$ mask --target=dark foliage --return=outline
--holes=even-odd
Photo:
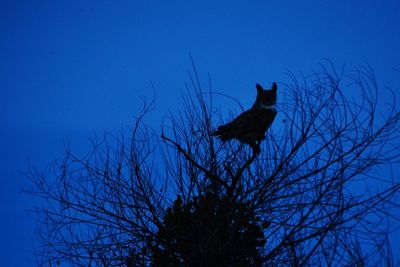
[[[265,241],[262,229],[259,221],[252,210],[243,203],[235,203],[231,200],[226,198],[220,198],[214,194],[207,192],[204,196],[196,197],[191,202],[184,204],[180,195],[175,201],[172,208],[168,208],[164,221],[163,227],[159,230],[156,236],[157,244],[152,248],[153,254],[153,264],[156,266],[261,266],[262,261],[262,257],[260,252],[264,245]]]

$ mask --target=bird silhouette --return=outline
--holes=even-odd
[[[250,109],[242,113],[233,120],[225,125],[219,126],[217,130],[211,133],[212,136],[217,136],[223,143],[231,139],[236,139],[243,143],[250,145],[254,153],[260,153],[260,142],[265,139],[265,134],[266,132],[273,122],[277,113],[276,107],[277,91],[277,84],[273,83],[271,90],[264,90],[260,84],[256,84],[257,94],[256,101]]]

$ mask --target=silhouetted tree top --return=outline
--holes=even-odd
[[[276,107],[278,112],[274,123],[267,132],[259,154],[253,152],[251,148],[235,140],[222,142],[210,135],[218,126],[230,120],[215,103],[215,91],[210,85],[204,89],[194,67],[190,84],[183,93],[181,109],[164,120],[160,133],[145,124],[145,117],[154,107],[154,100],[145,103],[128,133],[91,140],[94,148],[85,156],[76,156],[67,146],[63,160],[55,162],[47,171],[30,170],[29,176],[33,183],[30,193],[42,199],[43,205],[35,209],[38,221],[37,240],[38,263],[47,266],[58,262],[84,266],[285,266],[362,266],[383,263],[393,265],[388,235],[398,212],[395,200],[400,187],[396,171],[386,171],[391,168],[398,170],[400,138],[400,115],[394,96],[392,103],[381,102],[379,93],[381,89],[370,67],[361,67],[347,74],[338,72],[329,62],[320,66],[320,70],[307,76],[288,75],[290,82],[280,83]]]

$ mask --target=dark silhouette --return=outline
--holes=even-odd
[[[34,184],[29,193],[42,199],[42,205],[35,209],[38,221],[36,250],[39,264],[46,266],[69,263],[75,266],[359,266],[394,265],[388,238],[396,206],[394,199],[399,191],[398,171],[384,172],[385,167],[397,169],[400,158],[400,113],[394,103],[378,104],[378,85],[370,68],[361,68],[347,76],[340,74],[328,62],[320,71],[301,78],[301,84],[292,74],[290,83],[282,83],[283,88],[278,114],[272,127],[267,131],[259,154],[237,142],[217,142],[211,135],[218,116],[212,94],[205,94],[196,73],[192,80],[192,89],[183,95],[183,109],[166,118],[161,134],[144,124],[145,116],[153,109],[153,102],[146,103],[128,133],[91,140],[94,148],[85,156],[76,156],[67,146],[64,158],[43,171],[32,169],[28,175]],[[268,125],[264,124],[247,142],[260,142]],[[356,103],[346,92],[358,97]]]
[[[189,203],[184,204],[180,195],[171,207],[167,209],[162,228],[157,232],[156,237],[157,242],[152,246],[153,262],[155,266],[261,266],[262,262],[261,250],[265,244],[265,240],[262,229],[259,225],[259,219],[255,216],[254,211],[246,207],[244,203],[235,203],[226,198],[221,198],[210,192],[202,196],[196,197]]]
[[[221,126],[215,131],[210,134],[213,136],[217,136],[224,142],[231,139],[237,139],[242,142],[250,145],[255,153],[260,153],[260,142],[265,139],[265,133],[271,125],[274,120],[277,113],[276,106],[277,85],[274,82],[271,90],[264,90],[260,84],[256,84],[257,92],[257,97],[255,102],[251,108],[238,116],[233,121]]]

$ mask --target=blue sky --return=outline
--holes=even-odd
[[[61,157],[63,150],[63,141],[68,137],[77,151],[82,150],[87,139],[95,132],[116,131],[132,122],[135,114],[140,108],[140,96],[152,96],[151,81],[156,85],[157,108],[149,118],[150,125],[158,127],[163,116],[180,105],[180,90],[188,80],[187,71],[191,67],[188,52],[193,55],[201,76],[206,80],[207,74],[211,74],[214,90],[238,98],[246,108],[254,101],[256,81],[269,86],[272,81],[282,82],[289,81],[284,71],[289,70],[298,73],[308,73],[317,68],[318,63],[328,58],[340,67],[344,65],[349,69],[367,61],[374,69],[381,85],[390,87],[399,94],[400,82],[399,73],[394,70],[400,70],[400,1],[129,1],[36,1],[0,0],[0,164],[0,257],[4,266],[27,266],[32,257],[31,246],[34,223],[26,210],[35,202],[30,197],[21,193],[21,186],[27,186],[27,181],[23,174],[29,163],[42,168],[54,158]]]

